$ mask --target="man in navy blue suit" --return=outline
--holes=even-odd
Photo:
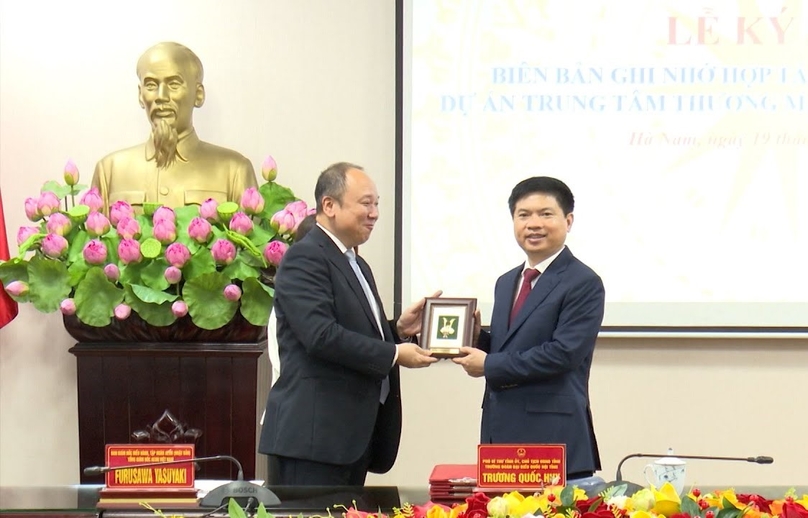
[[[573,223],[574,196],[562,181],[548,177],[533,177],[522,181],[515,186],[509,199],[516,241],[526,254],[526,261],[497,279],[490,332],[480,331],[475,348],[463,348],[464,357],[453,359],[472,377],[485,377],[486,387],[484,395],[481,430],[481,443],[545,443],[566,444],[567,480],[588,477],[601,468],[590,408],[588,385],[595,344],[604,314],[605,292],[600,277],[571,253],[564,243]]]

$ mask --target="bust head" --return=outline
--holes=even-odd
[[[203,105],[205,98],[203,83],[203,68],[200,60],[191,50],[181,44],[170,42],[163,42],[155,45],[144,52],[137,64],[139,103],[146,113],[152,128],[152,137],[154,142],[158,167],[165,167],[174,160],[177,143],[179,138],[193,129],[193,109]]]

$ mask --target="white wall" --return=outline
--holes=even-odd
[[[190,46],[204,62],[207,103],[196,115],[196,128],[203,139],[240,150],[257,166],[268,152],[280,163],[280,180],[309,201],[317,173],[335,160],[349,160],[363,164],[376,179],[382,198],[382,219],[362,252],[373,266],[388,311],[392,311],[394,118],[394,1],[369,0],[233,0],[227,3],[211,0],[116,2],[78,0],[68,3],[0,0],[0,180],[11,238],[25,221],[21,203],[47,180],[60,178],[64,161],[73,157],[88,181],[95,161],[110,151],[139,142],[149,133],[146,120],[136,101],[135,62],[142,51],[157,41],[174,40]],[[805,341],[765,340],[602,339],[598,346],[591,383],[594,415],[607,479],[612,477],[619,458],[633,451],[663,451],[671,445],[680,453],[731,455],[773,455],[777,461],[771,466],[691,462],[689,480],[702,484],[808,484],[804,379],[808,370],[808,347]],[[17,319],[0,332],[0,486],[77,483],[79,475],[74,357],[66,351],[72,344],[57,315],[42,315],[25,305]],[[482,382],[468,378],[451,364],[444,362],[429,369],[403,373],[404,427],[400,461],[388,475],[371,477],[369,483],[423,486],[434,463],[474,462]],[[636,459],[623,468],[627,479],[639,480],[643,462]]]

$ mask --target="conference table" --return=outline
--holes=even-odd
[[[5,518],[34,518],[39,516],[50,518],[148,518],[154,515],[152,511],[136,505],[124,508],[104,509],[97,508],[101,485],[76,485],[55,487],[0,487],[0,514]],[[339,516],[344,509],[334,507],[340,504],[350,508],[355,501],[358,509],[373,512],[380,510],[390,515],[393,507],[400,507],[403,503],[422,504],[429,500],[428,487],[402,488],[388,486],[348,487],[296,487],[280,486],[271,488],[282,502],[281,506],[268,510],[276,516],[324,516],[328,507],[334,516]],[[795,489],[798,495],[808,494],[808,486],[735,486],[737,493],[756,493],[768,498],[781,498],[790,489]],[[193,507],[180,509],[161,509],[166,515],[199,518],[206,516],[223,517],[227,515],[226,508],[212,514],[210,508]],[[702,492],[728,488],[724,487],[701,487]]]

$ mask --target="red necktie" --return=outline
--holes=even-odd
[[[529,295],[532,288],[532,281],[538,277],[540,273],[537,269],[529,268],[524,271],[523,279],[518,296],[515,302],[510,316],[509,325],[514,321]]]

